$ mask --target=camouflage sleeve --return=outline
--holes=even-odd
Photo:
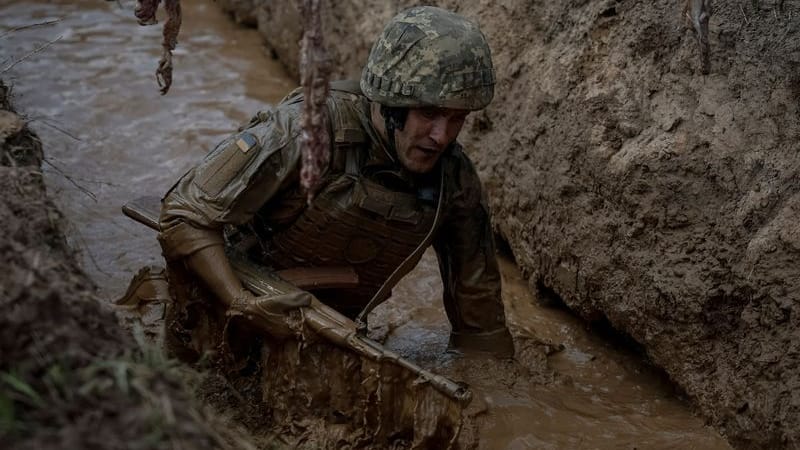
[[[477,174],[471,162],[461,152],[457,152],[456,167],[446,183],[446,214],[434,244],[444,285],[444,306],[452,327],[451,344],[458,341],[461,336],[483,334],[502,334],[504,340],[507,333],[504,310],[501,295],[501,283],[487,201]]]
[[[211,151],[202,162],[184,175],[167,193],[163,199],[160,219],[161,233],[159,237],[167,257],[171,259],[186,256],[220,241],[199,238],[208,235],[208,230],[219,230],[226,224],[241,224],[250,220],[260,207],[276,194],[299,180],[300,145],[299,103],[280,105],[276,110],[260,113],[248,126],[224,140]]]

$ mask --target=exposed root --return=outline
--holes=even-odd
[[[170,89],[172,82],[172,51],[176,48],[178,35],[181,27],[182,19],[180,0],[164,0],[164,8],[167,14],[167,19],[163,27],[162,55],[156,73],[156,79],[159,86],[161,95],[165,95]],[[140,25],[152,25],[157,23],[156,16],[156,11],[161,0],[138,0],[135,13]]]
[[[15,27],[7,31],[0,34],[0,39],[5,38],[6,36],[19,31],[27,29],[45,26],[51,25],[63,21],[59,18],[55,19],[26,25]]]
[[[301,82],[304,92],[302,165],[301,174],[301,183],[308,193],[308,198],[310,202],[319,183],[322,170],[329,160],[329,141],[327,122],[327,116],[325,112],[331,69],[331,61],[324,47],[320,14],[320,0],[302,0],[301,9],[304,19],[304,32],[301,51]]]
[[[18,59],[12,62],[1,70],[0,71],[0,75],[8,71],[20,63],[32,56],[42,51],[59,40],[63,38],[63,35],[56,38],[41,45],[36,48]]]
[[[686,0],[683,11],[687,21],[693,28],[701,53],[702,73],[707,75],[710,71],[710,54],[709,33],[708,28],[710,18],[713,12],[711,0]]]

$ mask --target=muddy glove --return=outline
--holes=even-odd
[[[258,328],[279,339],[284,339],[293,335],[302,323],[302,317],[299,313],[299,308],[311,305],[311,293],[303,291],[274,296],[256,296],[243,288],[240,295],[231,303],[228,316],[243,316]]]
[[[448,346],[448,352],[467,354],[488,354],[501,359],[514,358],[514,344],[510,333],[507,327],[503,327],[496,330],[488,332],[451,332],[450,340]]]

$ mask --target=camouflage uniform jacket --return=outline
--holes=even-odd
[[[299,182],[302,95],[294,91],[273,110],[261,112],[236,134],[223,141],[197,166],[184,175],[162,200],[160,240],[167,260],[180,259],[216,242],[192,238],[195,229],[220,229],[231,225],[251,229],[263,240],[269,240],[270,233],[289,227],[308,207]],[[507,334],[498,266],[485,196],[475,169],[458,144],[454,144],[441,158],[442,210],[433,241],[444,285],[444,306],[453,329],[452,340],[460,335]],[[345,154],[355,148],[360,149],[359,169],[366,173],[392,173],[393,186],[402,190],[432,184],[429,178],[411,175],[402,169],[371,124],[369,101],[356,92],[332,89],[328,104],[333,140],[331,162],[323,181],[343,170]]]

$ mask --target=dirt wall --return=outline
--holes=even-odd
[[[95,296],[93,285],[77,265],[74,252],[65,241],[62,228],[63,218],[46,193],[41,170],[43,155],[41,143],[28,127],[25,118],[12,111],[9,102],[9,89],[0,81],[0,258],[3,262],[0,271],[0,403],[0,447],[20,449],[143,449],[188,448],[255,449],[249,436],[197,401],[189,389],[189,384],[201,382],[202,376],[165,358],[158,349],[141,342],[142,348],[118,323],[113,311]]]
[[[718,2],[710,23],[711,73],[702,75],[697,43],[683,20],[680,1],[573,0],[562,2],[510,0],[495,2],[469,0],[433,2],[477,20],[491,43],[499,80],[493,105],[470,118],[461,137],[478,166],[490,195],[496,229],[508,242],[533,288],[554,292],[571,308],[588,319],[605,318],[644,346],[653,362],[664,368],[707,418],[740,448],[800,448],[800,301],[800,109],[800,4],[786,1],[781,11],[777,1]],[[372,41],[394,12],[420,2],[353,0],[325,3],[325,29],[330,52],[342,76],[357,77]],[[295,2],[254,0],[222,2],[229,8],[245,6],[276,55],[296,74],[300,27]]]

